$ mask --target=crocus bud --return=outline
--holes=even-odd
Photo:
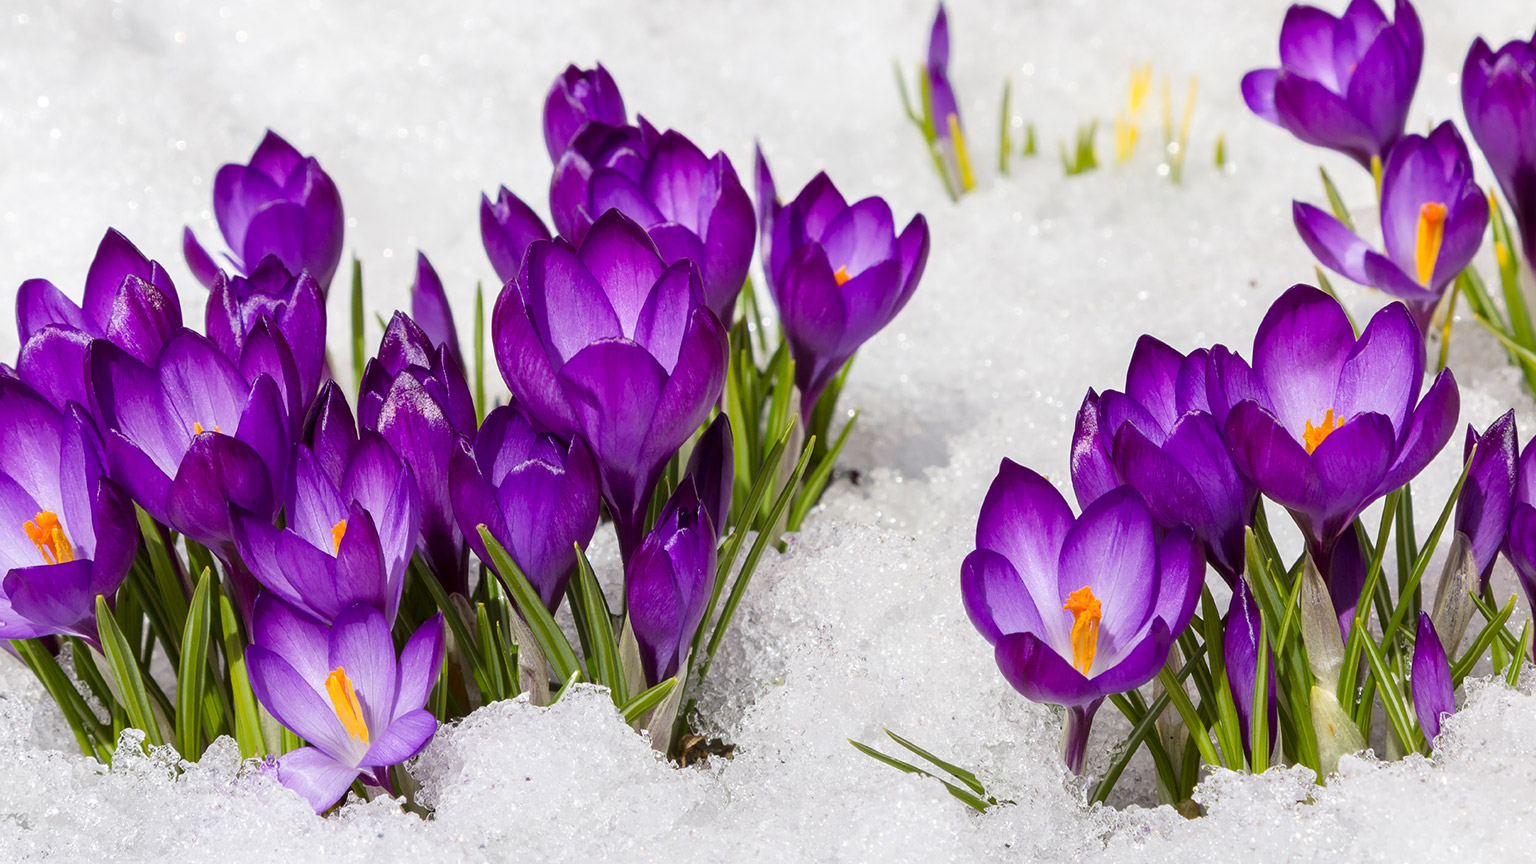
[[[1495,51],[1479,36],[1469,49],[1461,75],[1462,104],[1468,127],[1492,170],[1517,221],[1527,262],[1536,262],[1536,151],[1530,144],[1536,137],[1536,40],[1513,40]]]
[[[1480,575],[1475,589],[1480,591],[1486,586],[1498,553],[1506,538],[1518,487],[1518,434],[1514,411],[1510,411],[1494,421],[1479,437],[1471,425],[1467,428],[1464,457],[1472,460],[1456,505],[1454,526],[1456,531],[1466,535],[1470,543],[1475,572]]]
[[[287,393],[290,413],[295,425],[303,420],[325,374],[325,343],[327,323],[323,291],[318,281],[308,273],[291,274],[275,256],[264,258],[248,278],[221,272],[216,275],[205,310],[205,329],[208,336],[228,358],[239,364],[259,320],[265,317],[279,332],[291,355],[296,378],[294,392]],[[273,375],[279,384],[285,384],[281,376]]]
[[[1319,683],[1312,686],[1310,693],[1310,706],[1319,759],[1319,774],[1324,778],[1336,771],[1341,757],[1364,750],[1366,746],[1364,738],[1353,719],[1338,701],[1334,687]]]
[[[619,88],[609,73],[600,63],[593,69],[585,71],[571,64],[553,83],[545,101],[543,120],[545,142],[552,162],[558,161],[576,138],[591,124],[613,127],[626,125],[627,114]]]
[[[503,185],[494,204],[483,194],[480,215],[482,243],[499,280],[504,284],[516,278],[519,272],[528,247],[536,240],[549,240],[552,236],[544,223],[530,207]]]
[[[1337,626],[1337,612],[1312,556],[1307,554],[1300,577],[1303,581],[1299,594],[1301,632],[1308,656],[1311,671],[1323,687],[1336,689],[1344,658],[1344,646],[1341,632]]]
[[[1225,668],[1237,713],[1245,754],[1252,762],[1252,718],[1257,685],[1258,651],[1262,626],[1259,608],[1245,580],[1237,583],[1230,607],[1224,620],[1223,644]],[[1277,713],[1275,667],[1271,649],[1266,645],[1268,684],[1267,721],[1270,732],[1269,741],[1276,741]]]
[[[647,684],[652,686],[677,674],[682,669],[711,593],[717,560],[715,529],[690,477],[683,480],[658,518],[655,528],[645,537],[629,562],[626,581],[629,621],[635,635]]]
[[[734,444],[729,417],[723,411],[714,420],[697,442],[687,464],[685,475],[692,478],[701,500],[718,532],[723,532],[729,516],[735,475]]]
[[[1426,741],[1432,746],[1440,731],[1443,716],[1455,713],[1454,687],[1450,666],[1444,647],[1428,614],[1420,611],[1411,670],[1411,686],[1415,712]]]
[[[922,71],[927,83],[925,113],[944,164],[950,187],[957,191],[966,191],[974,186],[957,100],[948,75],[950,43],[946,9],[941,1],[931,27],[927,58]]]
[[[1527,446],[1519,456],[1518,467],[1517,492],[1503,551],[1513,566],[1528,600],[1536,600],[1536,447]],[[1532,653],[1536,654],[1535,645]]]
[[[464,364],[452,312],[442,281],[425,255],[418,251],[417,272],[411,290],[412,318],[420,327],[434,346],[446,346],[450,353],[462,368]]]

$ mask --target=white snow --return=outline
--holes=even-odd
[[[165,757],[120,760],[110,774],[78,756],[46,697],[16,663],[0,664],[0,860],[420,861],[425,860],[1318,860],[1521,859],[1536,815],[1536,696],[1476,683],[1436,757],[1388,764],[1350,758],[1327,789],[1290,770],[1255,778],[1215,775],[1198,792],[1210,815],[1190,822],[1153,802],[1150,770],[1139,757],[1111,801],[1126,809],[1083,807],[1084,790],[1059,767],[1056,718],[1008,688],[960,607],[957,580],[982,495],[1004,455],[1064,480],[1072,418],[1086,387],[1119,387],[1136,336],[1148,331],[1184,350],[1222,340],[1245,350],[1268,302],[1313,268],[1289,221],[1292,198],[1320,201],[1319,161],[1369,222],[1370,180],[1348,161],[1302,145],[1248,114],[1236,89],[1243,70],[1273,63],[1284,2],[953,2],[953,69],[982,186],[958,206],[949,203],[898,103],[889,62],[918,63],[932,10],[927,0],[757,3],[377,3],[154,0],[132,3],[9,1],[0,16],[0,305],[9,309],[21,280],[44,275],[77,296],[96,241],[114,225],[170,269],[196,322],[203,297],[178,254],[183,223],[213,242],[210,178],[221,162],[245,159],[268,124],[323,160],[348,205],[348,246],[363,259],[371,307],[386,313],[404,300],[418,246],[438,265],[467,335],[475,281],[495,280],[478,242],[477,195],[505,183],[541,209],[548,176],[539,115],[547,83],[569,62],[604,61],[632,109],[730,155],[745,179],[758,136],[786,193],[825,168],[848,195],[884,194],[900,217],[924,211],[934,234],[927,274],[908,310],[860,355],[844,403],[864,410],[843,462],[862,473],[859,485],[838,481],[785,556],[764,562],[705,695],[707,721],[737,746],[735,758],[681,771],[657,759],[616,717],[606,696],[584,687],[550,710],[503,702],[442,731],[415,766],[430,822],[380,799],[319,820],[296,795],[242,768],[228,745],[176,779]],[[1428,51],[1411,128],[1460,115],[1456,84],[1465,47],[1479,31],[1496,43],[1531,32],[1528,3],[1420,2]],[[1115,167],[1110,130],[1135,64],[1172,76],[1178,106],[1189,74],[1201,79],[1184,186],[1157,176],[1158,98],[1155,90],[1134,161]],[[1463,389],[1463,419],[1482,427],[1513,404],[1528,431],[1536,416],[1496,343],[1467,318],[1456,324],[1450,359]],[[877,744],[883,724],[980,773],[994,794],[1018,803],[976,816],[931,781],[905,777],[853,751],[846,737]],[[1012,75],[1014,111],[1037,126],[1041,154],[996,177],[997,115],[1002,76]],[[1056,163],[1057,142],[1097,115],[1101,171],[1067,180]],[[1416,486],[1421,537],[1455,478],[1459,453],[1437,461]],[[1099,714],[1088,771],[1101,770],[1125,726],[1109,708]],[[333,301],[332,350],[345,357],[345,297]],[[1358,317],[1381,297],[1334,279]],[[1225,134],[1231,173],[1219,176],[1210,163],[1216,135]],[[0,327],[0,359],[15,356],[15,330]],[[1515,588],[1503,564],[1494,583],[1502,598]]]

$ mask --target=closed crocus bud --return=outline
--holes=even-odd
[[[268,255],[276,256],[290,273],[308,270],[325,290],[329,287],[341,257],[345,219],[338,188],[313,157],[305,157],[287,141],[269,129],[248,164],[226,163],[216,174],[214,186],[214,212],[220,230],[230,251],[224,254],[225,263],[238,275],[247,275]],[[189,267],[200,282],[211,288],[222,267],[187,228],[183,236],[183,250]]]
[[[297,425],[304,419],[325,375],[325,341],[327,324],[323,291],[318,281],[308,273],[291,274],[276,257],[268,256],[258,265],[248,278],[220,272],[216,275],[205,310],[205,327],[208,337],[228,358],[244,367],[242,359],[248,352],[254,334],[264,326],[276,328],[291,355],[295,382],[290,393],[277,365],[267,370],[284,389],[292,421]]]
[[[427,745],[438,727],[435,717],[424,708],[442,663],[444,647],[442,614],[432,617],[413,633],[397,656],[389,623],[382,612],[366,602],[348,606],[329,627],[290,607],[271,594],[263,592],[255,607],[251,644],[246,651],[251,687],[263,707],[286,728],[301,737],[308,745],[279,756],[272,770],[281,783],[302,795],[318,814],[335,804],[358,777],[393,794],[388,769],[415,756]]]
[[[1527,262],[1536,262],[1536,40],[1513,40],[1494,52],[1482,38],[1477,38],[1469,50],[1461,75],[1462,104],[1469,130],[1494,173],[1517,221]]]
[[[1080,774],[1092,715],[1107,696],[1135,689],[1155,677],[1192,615],[1203,581],[1204,553],[1188,528],[1174,529],[1158,539],[1146,507],[1132,488],[1124,487],[1097,498],[1076,518],[1060,493],[1039,474],[1005,459],[980,509],[975,550],[963,562],[961,576],[962,597],[971,622],[993,647],[1002,676],[1029,700],[1062,705],[1069,709],[1062,750],[1069,769]]]
[[[1527,445],[1519,457],[1516,499],[1512,508],[1508,532],[1502,550],[1513,566],[1528,600],[1536,604],[1536,447]],[[1532,654],[1536,657],[1536,647]]]
[[[1442,717],[1456,712],[1453,677],[1447,655],[1428,613],[1420,610],[1411,670],[1411,686],[1415,713],[1426,741],[1432,746],[1441,729]]]
[[[180,302],[174,285],[159,264],[146,258],[124,235],[110,228],[101,240],[87,275],[81,304],[77,304],[46,279],[34,279],[24,282],[17,291],[17,323],[22,348],[18,358],[16,373],[61,411],[70,400],[84,407],[90,406],[84,383],[85,349],[92,339],[106,339],[142,363],[153,363],[166,339],[182,325]]]
[[[1479,574],[1478,591],[1486,587],[1499,550],[1505,543],[1516,498],[1519,475],[1518,435],[1514,412],[1510,410],[1495,421],[1480,435],[1468,424],[1463,458],[1471,458],[1471,465],[1456,504],[1454,529],[1468,538],[1473,562],[1473,571]]]
[[[464,364],[452,312],[442,281],[425,255],[418,251],[416,276],[411,289],[411,316],[434,346],[445,346],[462,369]]]
[[[514,406],[500,406],[487,416],[473,443],[460,437],[452,456],[450,479],[454,511],[460,530],[477,555],[495,572],[495,567],[477,528],[484,524],[529,581],[551,613],[559,607],[577,563],[575,546],[587,547],[596,529],[601,506],[598,475],[585,444],[579,439],[567,444],[549,434],[540,434]]]
[[[571,64],[554,82],[547,96],[544,108],[543,123],[545,142],[552,162],[557,161],[579,135],[591,124],[612,127],[624,126],[627,122],[627,112],[618,86],[605,68],[600,63],[593,69],[586,71]]]
[[[60,413],[24,382],[6,376],[0,382],[0,486],[0,639],[23,639],[56,634],[75,635],[96,644],[95,597],[112,597],[128,572],[137,550],[138,532],[132,501],[105,473],[95,429],[78,405]]]
[[[638,643],[642,666],[648,686],[679,674],[703,617],[716,571],[716,530],[690,478],[685,478],[664,507],[653,530],[646,536],[627,565],[626,587],[629,619]]]
[[[503,185],[494,204],[483,194],[480,215],[482,243],[499,280],[504,284],[516,278],[519,272],[528,247],[536,240],[550,240],[551,234],[539,216],[524,202]]]
[[[604,124],[590,124],[566,152],[559,157],[550,180],[549,201],[552,223],[557,233],[571,242],[579,244],[597,216],[602,214],[591,211],[590,194],[593,175],[599,168],[620,167],[632,176],[638,175],[640,166],[647,160],[651,146],[661,135],[642,118],[638,118],[636,126],[611,127]]]
[[[1346,638],[1352,626],[1358,602],[1368,574],[1369,562],[1365,556],[1358,531],[1346,530],[1335,544],[1327,576],[1327,589],[1339,626],[1341,638]]]
[[[1246,582],[1240,580],[1235,588],[1230,606],[1224,621],[1223,647],[1225,655],[1224,664],[1238,718],[1245,754],[1252,763],[1252,718],[1257,687],[1258,651],[1261,634],[1261,618],[1258,606]],[[1275,667],[1271,649],[1266,645],[1266,666],[1268,673],[1267,727],[1270,731],[1268,741],[1276,741],[1277,713]]]
[[[1244,99],[1254,113],[1288,131],[1304,142],[1338,151],[1369,167],[1373,159],[1383,159],[1403,132],[1422,65],[1423,36],[1418,16],[1408,0],[1397,0],[1393,21],[1389,21],[1374,0],[1353,0],[1340,18],[1312,6],[1292,5],[1285,18],[1279,38],[1280,67],[1250,71],[1241,82]]]
[[[358,441],[357,427],[344,392],[335,380],[324,383],[305,423],[301,440],[314,454],[328,477],[335,483],[339,483]]]
[[[729,416],[722,412],[709,426],[694,447],[685,470],[685,476],[692,478],[697,492],[717,531],[724,531],[730,512],[735,475],[734,444]]]
[[[927,56],[923,71],[927,82],[925,112],[944,162],[950,185],[954,190],[963,191],[971,189],[974,185],[957,100],[948,75],[950,44],[947,14],[944,5],[940,2],[931,29]]]
[[[1453,123],[1445,121],[1428,136],[1405,135],[1390,149],[1383,174],[1380,211],[1385,253],[1376,252],[1361,238],[1329,214],[1312,205],[1294,202],[1293,219],[1303,240],[1323,265],[1358,283],[1374,287],[1406,303],[1421,331],[1427,332],[1434,313],[1447,287],[1472,259],[1480,245],[1489,217],[1489,204],[1475,180],[1469,153]]]
[[[898,237],[891,211],[885,200],[874,196],[848,205],[826,174],[818,174],[774,219],[773,240],[765,251],[765,268],[796,367],[796,382],[802,394],[801,417],[810,417],[819,396],[857,349],[895,317],[909,300],[925,268],[930,236],[923,215],[916,215]],[[767,166],[760,166],[759,189],[763,186]]]
[[[777,197],[776,186],[759,143],[754,145],[754,174],[756,199],[755,204],[759,235],[759,247],[770,289],[772,285],[772,274],[767,272],[768,251],[773,234],[773,223],[784,207]]]
[[[1378,311],[1358,337],[1338,301],[1314,287],[1297,285],[1275,300],[1255,336],[1252,366],[1225,348],[1212,349],[1214,377],[1208,376],[1208,399],[1236,464],[1261,492],[1291,511],[1325,577],[1334,544],[1367,505],[1412,480],[1448,442],[1458,417],[1459,395],[1451,370],[1444,370],[1420,399],[1425,362],[1424,339],[1405,306],[1394,302]]]
[[[645,230],[616,210],[601,216],[578,248],[561,239],[535,242],[530,248],[519,280],[504,287],[493,313],[492,332],[497,362],[519,405],[536,426],[566,441],[580,435],[593,455],[626,562],[638,544],[655,484],[665,463],[707,418],[723,389],[728,349],[725,329],[706,305],[696,269],[690,260],[666,266]]]

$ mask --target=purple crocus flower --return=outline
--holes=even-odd
[[[1342,152],[1369,168],[1374,157],[1383,159],[1403,132],[1422,64],[1423,36],[1418,16],[1408,0],[1397,0],[1393,21],[1389,21],[1373,0],[1353,0],[1339,18],[1312,6],[1292,5],[1285,18],[1279,39],[1280,67],[1250,71],[1242,80],[1242,93],[1251,111],[1288,131],[1304,142]]]
[[[1342,637],[1347,640],[1368,573],[1369,564],[1358,530],[1345,530],[1335,544],[1327,573],[1327,585],[1332,603],[1338,620]]]
[[[595,170],[611,168],[619,171],[636,180],[649,156],[650,148],[661,134],[643,118],[637,118],[637,125],[609,126],[605,124],[590,124],[557,161],[550,181],[549,202],[552,223],[559,234],[574,243],[578,243],[589,229],[593,219],[601,213],[591,211],[590,186]]]
[[[969,158],[965,151],[965,140],[956,97],[948,75],[950,44],[946,9],[941,1],[931,28],[926,64],[923,70],[927,85],[925,110],[937,144],[943,154],[950,185],[955,191],[969,190],[975,184],[970,175]]]
[[[1407,304],[1421,330],[1427,332],[1435,310],[1448,285],[1467,266],[1479,248],[1489,217],[1489,204],[1475,180],[1468,149],[1453,124],[1447,120],[1427,136],[1404,135],[1388,154],[1383,175],[1380,212],[1385,254],[1371,250],[1367,243],[1333,216],[1312,205],[1294,202],[1293,214],[1298,233],[1322,264],[1352,280],[1379,289]]]
[[[1133,489],[1123,487],[1097,498],[1076,520],[1063,496],[1040,475],[1005,458],[982,506],[977,525],[977,547],[962,564],[961,583],[964,603],[972,623],[994,648],[1001,674],[1027,699],[1066,706],[1068,713],[1063,756],[1073,773],[1082,772],[1086,740],[1093,715],[1106,696],[1136,688],[1154,678],[1191,616],[1202,586],[1205,554],[1187,527],[1169,531],[1158,541],[1149,512]]]
[[[892,212],[884,200],[874,196],[849,205],[823,172],[814,177],[791,203],[783,207],[773,218],[773,240],[763,248],[763,264],[796,365],[796,382],[802,394],[802,417],[808,417],[824,389],[864,342],[888,324],[909,300],[923,272],[929,248],[929,234],[924,216],[916,214],[899,236],[895,234]],[[758,188],[773,186],[765,164],[759,166]]]
[[[304,797],[319,814],[335,803],[358,777],[392,792],[388,769],[420,753],[436,731],[436,719],[424,707],[439,671],[444,651],[442,615],[436,615],[415,631],[397,657],[385,614],[365,602],[345,608],[329,627],[303,615],[266,592],[256,601],[252,643],[246,650],[252,688],[262,705],[285,727],[310,744],[279,757],[274,768],[278,780]]]
[[[723,532],[729,518],[735,479],[734,441],[729,416],[722,411],[713,421],[696,443],[683,474],[693,479],[696,491],[717,532]]]
[[[434,346],[446,346],[449,352],[463,369],[464,364],[452,311],[442,281],[425,255],[418,251],[416,278],[411,289],[412,318],[420,327]]]
[[[138,534],[132,501],[115,482],[105,477],[95,428],[78,404],[60,412],[26,384],[12,377],[0,381],[0,486],[0,639],[22,639],[54,634],[71,634],[96,643],[95,597],[112,597],[128,572],[136,552]]]
[[[1338,301],[1315,288],[1299,284],[1286,291],[1269,309],[1255,336],[1253,366],[1220,345],[1212,350],[1213,375],[1207,377],[1212,413],[1221,424],[1235,463],[1262,492],[1289,510],[1307,538],[1308,547],[1325,577],[1334,543],[1369,503],[1409,482],[1440,451],[1452,433],[1459,409],[1459,395],[1452,372],[1444,370],[1420,401],[1426,355],[1422,336],[1405,306],[1394,302],[1376,313],[1358,338]]]
[[[1480,36],[1473,43],[1467,55],[1461,77],[1462,103],[1469,130],[1496,176],[1518,224],[1527,261],[1536,263],[1536,39],[1510,41],[1495,52]]]
[[[1440,732],[1443,716],[1455,713],[1454,684],[1447,655],[1428,613],[1420,611],[1411,669],[1412,696],[1416,715],[1426,740],[1432,746]]]
[[[275,256],[268,256],[254,269],[248,278],[219,272],[214,278],[205,312],[207,337],[231,360],[249,372],[254,358],[248,360],[254,342],[263,346],[264,332],[274,329],[280,334],[292,359],[291,382],[283,359],[269,355],[261,361],[261,371],[267,371],[284,390],[290,418],[295,425],[303,420],[326,374],[325,355],[326,315],[323,290],[317,280],[307,272],[292,276]]]
[[[1189,524],[1205,547],[1211,562],[1230,585],[1245,570],[1245,531],[1258,500],[1257,489],[1240,474],[1228,454],[1219,428],[1208,410],[1206,377],[1209,353],[1201,348],[1187,357],[1153,337],[1143,335],[1138,342],[1127,371],[1125,392],[1107,391],[1101,395],[1089,390],[1078,416],[1071,459],[1073,485],[1081,508],[1120,485],[1129,484],[1140,494],[1155,522],[1164,529]]]
[[[503,185],[494,204],[483,193],[480,214],[482,244],[502,285],[518,277],[526,250],[535,240],[551,240],[550,231],[536,213],[523,201]]]
[[[84,359],[87,346],[94,339],[106,339],[142,362],[152,363],[169,335],[182,326],[180,302],[174,285],[159,264],[146,258],[124,235],[110,228],[102,238],[87,274],[82,301],[78,306],[48,280],[34,279],[24,282],[17,291],[17,324],[22,348],[17,361],[17,375],[62,411],[70,400],[86,408],[90,404],[84,385]]]
[[[1261,634],[1261,617],[1258,606],[1246,581],[1239,580],[1223,624],[1224,665],[1237,714],[1245,756],[1252,762],[1252,715],[1257,687],[1258,651]],[[1267,727],[1270,731],[1270,742],[1276,740],[1277,719],[1276,683],[1272,650],[1266,646],[1268,680]]]
[[[706,505],[701,502],[692,477],[685,477],[664,507],[653,530],[644,539],[628,564],[626,586],[629,620],[639,645],[641,661],[648,686],[676,675],[682,669],[708,602],[716,570],[716,530]]]
[[[306,157],[275,132],[268,131],[247,165],[233,163],[222,166],[214,179],[214,211],[217,222],[230,251],[224,254],[225,262],[238,274],[247,274],[268,255],[276,256],[290,273],[308,270],[327,290],[340,261],[345,223],[341,198],[334,183],[314,157]],[[211,288],[221,267],[187,227],[183,234],[183,251],[190,269],[199,281]]]
[[[558,609],[576,565],[575,546],[587,547],[596,529],[600,507],[599,479],[586,445],[579,438],[567,444],[551,435],[540,434],[515,406],[500,406],[487,416],[473,443],[461,436],[451,458],[450,481],[454,510],[462,534],[482,561],[496,570],[476,527],[484,524],[538,592],[550,613]]]
[[[1509,526],[1502,550],[1513,566],[1528,600],[1536,607],[1536,447],[1528,444],[1519,456],[1516,495],[1510,516]],[[1532,654],[1536,657],[1536,647]]]
[[[698,272],[690,260],[666,266],[645,230],[618,211],[607,211],[575,249],[563,239],[531,244],[519,279],[504,287],[493,312],[492,333],[498,364],[517,401],[535,425],[567,441],[579,434],[593,454],[626,562],[638,544],[653,488],[665,463],[701,425],[722,393],[728,352],[726,330],[705,303]]]
[[[554,82],[547,96],[544,108],[543,123],[545,142],[552,162],[557,162],[583,132],[591,133],[594,127],[618,127],[627,124],[627,112],[617,84],[601,63],[594,68],[586,71],[571,64]]]
[[[421,528],[418,545],[432,571],[450,592],[466,593],[468,578],[466,549],[454,515],[449,480],[449,465],[459,435],[473,435],[476,427],[474,405],[461,367],[446,346],[434,346],[424,331],[403,313],[396,312],[389,324],[377,356],[364,369],[358,411],[359,427],[376,430],[415,474],[422,501]]]
[[[1471,457],[1471,465],[1456,504],[1454,530],[1468,537],[1475,569],[1480,574],[1479,587],[1486,587],[1498,553],[1506,538],[1516,497],[1519,475],[1518,435],[1514,412],[1510,410],[1491,424],[1480,437],[1469,423],[1464,450],[1464,459]]]

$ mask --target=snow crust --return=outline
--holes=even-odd
[[[946,200],[918,136],[902,116],[889,69],[893,55],[910,71],[922,55],[932,8],[926,1],[563,3],[9,2],[0,14],[0,305],[10,309],[21,280],[44,275],[77,297],[100,233],[115,225],[173,273],[190,321],[200,321],[203,295],[179,256],[182,224],[215,242],[210,181],[221,162],[246,159],[268,124],[323,161],[348,206],[348,247],[363,259],[370,307],[383,314],[404,305],[417,247],[437,264],[467,335],[476,280],[496,287],[478,240],[477,195],[505,183],[541,209],[549,171],[538,119],[547,83],[569,62],[605,62],[633,110],[729,154],[745,178],[756,135],[787,193],[824,168],[849,196],[885,195],[901,220],[924,211],[934,234],[927,275],[908,309],[860,355],[843,398],[862,413],[839,479],[783,557],[765,559],[701,701],[706,723],[737,747],[734,758],[678,771],[625,729],[604,693],[582,687],[549,710],[502,702],[442,731],[414,766],[431,821],[379,799],[319,820],[296,795],[244,768],[227,740],[178,777],[171,754],[121,759],[110,773],[81,758],[48,699],[17,663],[0,662],[0,860],[422,861],[427,860],[980,860],[1141,861],[1522,860],[1536,815],[1536,695],[1474,682],[1435,759],[1348,759],[1326,789],[1295,768],[1250,779],[1217,772],[1198,791],[1210,814],[1191,822],[1154,802],[1150,766],[1136,759],[1108,807],[1085,808],[1086,791],[1059,767],[1056,717],[1011,690],[959,605],[958,572],[984,491],[1004,455],[1048,473],[1064,488],[1072,418],[1086,387],[1119,387],[1136,337],[1148,331],[1184,351],[1220,340],[1246,351],[1267,304],[1291,283],[1312,279],[1312,261],[1290,225],[1291,199],[1322,200],[1315,165],[1325,164],[1363,221],[1372,221],[1370,179],[1346,160],[1304,146],[1246,113],[1236,85],[1243,70],[1273,64],[1284,2],[957,1],[950,5],[953,72],[982,186],[958,206]],[[1529,4],[1420,2],[1428,51],[1410,128],[1461,115],[1456,90],[1464,49],[1477,32],[1496,43],[1531,32]],[[1201,77],[1184,185],[1157,176],[1161,132],[1155,92],[1132,163],[1113,165],[1112,117],[1123,107],[1131,67],[1151,61],[1181,110],[1188,75]],[[1465,318],[1455,326],[1449,357],[1462,388],[1463,420],[1482,427],[1512,405],[1528,431],[1536,416],[1496,343]],[[853,751],[847,737],[880,745],[882,724],[977,772],[1006,806],[976,816],[931,781],[903,776]],[[1012,76],[1014,111],[1037,126],[1041,155],[995,176],[998,99],[1003,75]],[[1102,171],[1064,179],[1055,148],[1096,115]],[[1415,483],[1421,537],[1456,478],[1457,447]],[[1102,770],[1126,725],[1106,708],[1090,745],[1089,774]],[[1381,297],[1334,279],[1357,316],[1369,315]],[[331,349],[346,357],[345,296],[332,301]],[[1216,135],[1225,135],[1230,173],[1212,168]],[[14,357],[16,332],[0,327],[0,359]],[[1515,589],[1503,563],[1494,583],[1501,598]]]

